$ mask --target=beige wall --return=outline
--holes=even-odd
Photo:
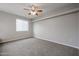
[[[78,9],[79,11],[79,4],[73,4],[71,5],[66,6],[56,9],[57,10],[52,10],[51,12],[47,12],[50,14],[51,13],[51,15],[43,17],[42,17],[38,19],[33,20],[34,27],[33,31],[34,29],[33,33],[34,31],[34,37],[46,40],[57,43],[69,46],[74,47],[79,49],[79,12],[65,15],[60,16],[51,18],[49,19],[44,19],[48,17],[48,18],[54,16],[65,13],[70,12],[73,10]],[[45,20],[42,20],[43,19]]]
[[[32,37],[32,24],[31,20],[27,19],[25,20],[29,21],[29,29],[31,29],[27,32],[16,32],[16,19],[18,18],[25,19],[25,18],[11,14],[4,12],[0,11],[0,37],[1,41],[5,42],[8,41],[19,39],[24,38]]]
[[[77,19],[78,17],[78,39],[77,43],[78,45],[77,46],[79,47],[79,11],[77,17],[78,15]]]
[[[79,48],[79,46],[77,42],[78,41],[77,34],[77,29],[78,31],[77,27],[78,23],[76,22],[78,21],[77,16],[79,14],[76,13],[72,13],[74,14],[70,14],[62,16],[61,16],[54,18],[43,20],[35,22],[34,23],[34,35],[37,39],[38,38],[46,40],[53,42],[54,42],[65,45],[77,48]]]

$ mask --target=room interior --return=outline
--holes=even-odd
[[[79,56],[79,4],[77,3],[0,3],[0,55],[3,56]]]

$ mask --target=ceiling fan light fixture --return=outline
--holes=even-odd
[[[36,15],[36,12],[31,11],[32,16],[33,15]]]
[[[36,16],[42,15],[43,10],[39,7],[41,6],[32,5],[31,9],[25,8],[24,9],[24,10],[28,10],[29,11],[28,15],[38,15]]]

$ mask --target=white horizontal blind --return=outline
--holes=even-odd
[[[17,19],[16,20],[16,31],[28,31],[29,29],[29,25],[27,20]]]

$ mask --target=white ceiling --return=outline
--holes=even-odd
[[[27,7],[27,8],[31,7],[32,3],[0,3],[0,10],[3,11],[14,14],[21,16],[22,16],[29,18],[34,18],[39,16],[28,16],[26,11],[23,10],[23,8]],[[45,12],[49,12],[51,10],[55,10],[57,8],[63,7],[69,4],[65,3],[39,3],[36,5],[40,5],[44,11],[44,14],[43,15],[47,13]],[[26,16],[25,15],[26,13]]]

